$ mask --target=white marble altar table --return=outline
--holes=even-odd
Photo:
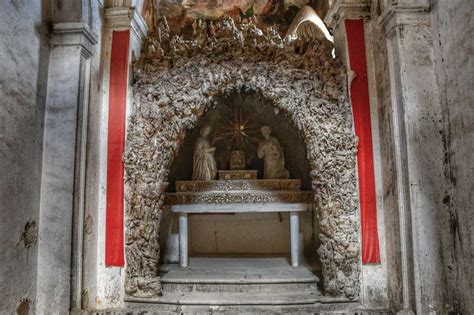
[[[299,212],[307,210],[310,204],[305,203],[288,203],[284,204],[264,203],[248,203],[244,204],[205,204],[183,205],[175,205],[171,206],[171,211],[179,214],[179,235],[180,257],[180,267],[188,267],[188,213],[233,213],[256,212],[290,212],[290,227],[291,249],[291,265],[296,268],[299,264],[299,260],[298,260],[300,248],[299,247]]]
[[[179,214],[179,235],[180,257],[180,267],[188,267],[188,214],[205,213],[239,213],[262,212],[290,212],[291,265],[295,267],[299,266],[299,212],[306,211],[311,205],[313,196],[311,192],[300,191],[300,180],[221,180],[217,181],[176,181],[177,193],[166,194],[165,203],[171,206],[171,212]]]

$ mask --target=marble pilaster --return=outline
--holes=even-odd
[[[436,227],[444,189],[443,172],[443,161],[441,123],[442,116],[436,79],[431,29],[430,8],[423,0],[410,3],[403,1],[395,5],[389,6],[379,19],[379,23],[383,26],[385,32],[389,64],[395,162],[397,191],[399,208],[399,229],[401,252],[402,308],[401,313],[419,313],[442,312],[444,296],[442,261],[439,234]]]
[[[77,254],[73,249],[73,237],[77,240],[73,232],[73,223],[79,224],[83,192],[80,188],[84,186],[84,134],[87,122],[89,74],[89,59],[92,54],[91,47],[97,42],[97,38],[87,25],[79,22],[59,23],[53,25],[53,34],[49,68],[47,96],[45,112],[41,193],[38,235],[38,267],[36,313],[44,313],[52,310],[61,313],[70,311],[71,291],[71,276],[76,274],[71,265]]]
[[[105,244],[106,208],[107,174],[107,151],[108,131],[109,97],[110,61],[113,31],[130,30],[130,42],[131,54],[139,55],[142,43],[148,32],[147,27],[137,8],[132,6],[132,1],[118,1],[113,0],[105,2],[106,7],[104,11],[104,27],[101,56],[101,81],[99,94],[101,107],[97,110],[95,135],[96,140],[94,150],[97,157],[94,164],[89,166],[88,172],[93,173],[97,182],[90,193],[97,198],[89,207],[87,216],[93,224],[92,230],[87,236],[84,247],[84,259],[87,265],[84,277],[84,287],[87,297],[84,302],[84,308],[97,310],[123,307],[123,290],[124,284],[123,280],[124,270],[120,267],[109,267],[105,265]],[[129,106],[127,100],[127,112]]]

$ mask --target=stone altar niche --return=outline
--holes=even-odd
[[[248,134],[252,137],[252,141],[246,142],[243,165],[240,169],[257,170],[259,179],[264,178],[264,160],[258,157],[258,148],[263,138],[259,127],[266,125],[272,128],[272,134],[277,138],[284,149],[285,166],[290,172],[292,179],[301,179],[301,186],[303,190],[311,190],[310,168],[307,156],[306,146],[299,133],[284,113],[276,111],[271,102],[267,102],[257,94],[246,91],[239,91],[230,94],[225,97],[215,95],[213,107],[200,117],[195,128],[187,132],[186,136],[170,170],[168,192],[175,192],[175,182],[189,180],[193,173],[193,164],[188,162],[193,158],[195,143],[200,134],[200,130],[206,125],[210,125],[212,130],[210,138],[212,145],[216,147],[215,156],[218,170],[233,170],[231,163],[234,143],[224,140],[220,132],[221,125],[229,123],[228,114],[236,111],[243,116],[245,121],[248,121],[249,129]]]
[[[357,139],[353,133],[351,107],[347,100],[346,71],[339,61],[331,57],[332,46],[325,42],[275,41],[275,31],[255,32],[256,25],[237,25],[227,17],[213,23],[213,32],[197,29],[196,40],[186,41],[178,36],[170,37],[162,23],[161,44],[155,39],[148,39],[140,61],[134,66],[133,108],[128,127],[126,151],[124,155],[126,195],[125,242],[126,264],[125,293],[131,297],[158,297],[161,291],[158,267],[160,252],[160,223],[170,168],[188,131],[195,127],[200,116],[213,105],[216,96],[247,91],[258,94],[278,110],[286,114],[300,133],[306,145],[315,202],[320,209],[319,218],[321,245],[318,250],[324,279],[324,294],[357,299],[359,295],[360,253],[358,202],[356,179],[356,157]]]

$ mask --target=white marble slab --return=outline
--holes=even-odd
[[[177,205],[171,205],[171,211],[177,213],[233,213],[256,212],[281,212],[306,211],[311,205],[307,203],[250,203],[246,204],[240,203],[233,203],[229,204],[199,204]]]

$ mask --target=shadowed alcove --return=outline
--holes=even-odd
[[[283,149],[286,167],[290,174],[290,179],[301,179],[301,190],[311,191],[310,167],[307,158],[306,146],[299,133],[285,113],[272,106],[271,101],[262,98],[256,93],[242,90],[225,96],[216,97],[212,107],[200,118],[195,128],[188,132],[170,170],[168,192],[176,192],[176,181],[190,180],[192,176],[194,144],[203,126],[210,125],[212,130],[209,138],[211,145],[216,147],[215,156],[218,170],[228,170],[232,144],[222,135],[224,127],[232,123],[233,119],[241,117],[248,125],[250,139],[245,144],[246,169],[258,171],[257,179],[263,179],[264,162],[257,157],[258,144],[263,138],[259,129],[263,126],[269,126],[272,130],[272,135],[278,139]],[[190,217],[190,256],[223,256],[227,257],[266,256],[287,256],[290,249],[289,213],[238,213],[234,214],[195,214]],[[314,206],[310,211],[306,211],[301,218],[301,239],[304,250],[304,255],[320,272],[320,265],[315,249],[319,247],[317,214],[317,210]],[[164,260],[169,259],[169,250],[173,245],[168,243],[170,234],[177,233],[177,217],[172,215],[168,209],[164,213],[162,224],[162,246],[165,251]]]

